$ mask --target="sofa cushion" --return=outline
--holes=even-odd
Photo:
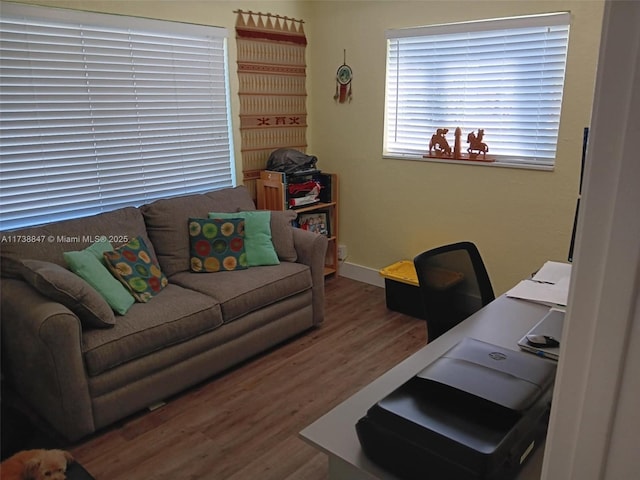
[[[245,244],[248,266],[276,265],[280,262],[272,241],[271,230],[271,211],[257,210],[255,211],[243,211],[230,213],[220,212],[209,212],[209,218],[218,218],[222,219],[239,218],[243,218],[245,222]]]
[[[150,303],[134,303],[126,315],[119,317],[115,327],[108,330],[91,330],[83,333],[83,351],[89,376],[95,376],[134,359],[144,357],[150,353],[188,340],[223,325],[219,304],[212,298],[197,292],[188,290],[176,285],[168,284]]]
[[[167,284],[168,280],[161,270],[156,259],[150,251],[142,237],[138,236],[112,251],[103,252],[105,263],[110,271],[133,296],[138,302],[145,303],[160,292]]]
[[[293,262],[297,261],[297,252],[295,248],[293,237],[293,231],[291,223],[297,216],[296,212],[291,210],[283,211],[271,211],[271,235],[272,241],[279,259],[282,261]]]
[[[115,317],[113,311],[101,295],[84,280],[77,275],[59,265],[44,261],[26,259],[21,262],[21,275],[24,280],[45,296],[64,305],[77,315],[81,322],[83,328],[110,328],[115,324]]]
[[[213,274],[198,274],[187,272],[181,272],[170,277],[170,282],[202,293],[215,298],[221,306],[224,322],[230,322],[249,313],[309,289],[312,285],[310,269],[305,265],[283,261],[280,265],[252,267],[247,271],[222,272]]]
[[[188,218],[207,218],[209,212],[213,211],[222,212],[236,212],[242,210],[255,210],[255,206],[247,189],[243,186],[232,188],[227,188],[203,194],[197,194],[158,200],[152,203],[139,207],[147,226],[147,231],[162,269],[171,281],[171,276],[178,272],[185,272],[190,270],[190,246],[188,230]]]
[[[115,312],[124,315],[134,302],[134,298],[124,287],[110,272],[107,268],[102,256],[105,251],[109,251],[113,248],[109,242],[102,240],[81,251],[64,252],[63,256],[70,269],[90,284],[102,296]]]
[[[223,219],[218,218],[212,219],[189,218],[190,251],[190,264],[192,272],[215,272],[248,269],[248,261],[245,246],[245,220],[241,218],[230,218]]]
[[[142,236],[153,251],[153,245],[149,242],[143,217],[139,209],[132,207],[126,207],[109,212],[76,219],[67,220],[45,225],[21,229],[10,232],[1,232],[9,238],[30,237],[42,240],[37,242],[8,242],[2,243],[1,248],[3,257],[8,257],[49,261],[65,267],[66,263],[63,257],[63,252],[81,250],[98,241],[102,236],[115,247],[125,243],[137,236]]]

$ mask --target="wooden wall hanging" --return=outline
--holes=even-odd
[[[236,10],[237,63],[239,84],[241,148],[243,171],[243,183],[256,199],[256,182],[272,151],[279,148],[292,148],[306,153],[306,129],[307,125],[306,102],[306,65],[305,54],[307,42],[302,21],[283,16],[257,12]]]

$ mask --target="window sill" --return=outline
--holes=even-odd
[[[440,158],[426,157],[409,154],[383,154],[382,159],[396,160],[417,161],[422,162],[464,165],[486,167],[493,167],[510,168],[543,171],[554,171],[554,165],[538,165],[521,163],[521,161],[516,161],[510,162],[508,158],[505,158],[491,162],[468,160],[459,160]]]

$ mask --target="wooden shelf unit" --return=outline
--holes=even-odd
[[[289,209],[287,194],[287,179],[284,173],[265,170],[260,172],[260,177],[257,181],[257,208],[267,210],[284,210],[288,209],[294,211],[298,214],[324,211],[328,212],[329,228],[328,246],[325,261],[325,276],[337,273],[339,264],[338,259],[338,181],[336,174],[326,173],[321,173],[322,178],[328,179],[329,186],[324,184],[323,188],[328,188],[329,192],[322,192],[320,197],[323,201],[309,205]]]

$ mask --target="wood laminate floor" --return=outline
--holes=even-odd
[[[327,457],[298,438],[299,431],[414,352],[426,344],[426,322],[386,309],[384,289],[341,277],[326,279],[326,320],[320,328],[311,330],[202,384],[168,400],[166,405],[156,410],[136,415],[69,448],[76,458],[98,480],[319,480],[327,478]]]

